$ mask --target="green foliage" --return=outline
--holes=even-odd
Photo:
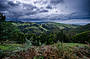
[[[75,42],[82,43],[90,43],[90,31],[85,31],[87,32],[83,32],[78,34],[73,37],[73,41]]]
[[[59,43],[59,44],[57,44],[57,46],[54,47],[52,47],[52,45],[49,44],[53,44],[58,42],[71,42],[71,38],[72,36],[74,37],[72,39],[73,42],[78,42],[78,43],[86,43],[86,42],[89,42],[90,43],[90,31],[86,31],[87,28],[90,29],[88,28],[89,27],[89,23],[88,26],[85,26],[83,30],[85,30],[86,32],[82,32],[81,30],[80,32],[82,32],[83,33],[77,34],[76,36],[75,34],[77,33],[76,31],[69,31],[70,29],[72,29],[72,28],[77,28],[77,26],[74,25],[58,24],[58,23],[53,23],[51,22],[51,23],[41,23],[41,24],[36,24],[36,23],[25,23],[25,22],[21,22],[19,23],[19,22],[0,22],[0,27],[2,27],[0,29],[1,32],[0,32],[0,41],[1,41],[1,44],[2,42],[8,42],[9,43],[9,42],[14,42],[15,41],[15,43],[20,43],[20,44],[23,44],[23,46],[21,47],[21,46],[13,45],[12,43],[11,45],[5,45],[6,43],[5,44],[2,44],[0,45],[0,48],[1,50],[0,50],[0,57],[2,57],[4,55],[2,50],[6,51],[21,52],[21,54],[19,56],[18,53],[17,53],[18,57],[20,57],[22,59],[22,56],[27,58],[27,56],[32,58],[31,56],[32,56],[33,53],[33,56],[35,56],[34,59],[44,59],[44,56],[40,54],[45,54],[46,55],[47,54],[47,56],[45,56],[46,58],[48,55],[51,54],[49,57],[52,57],[52,54],[54,57],[57,57],[56,59],[60,59],[57,56],[60,56],[60,58],[63,58],[63,59],[75,59],[76,58],[75,52],[74,51],[72,51],[73,49],[70,49],[78,46],[79,47],[79,46],[82,47],[85,46],[85,45],[82,44],[74,44],[74,43]],[[70,32],[70,35],[69,36],[67,31],[69,31]],[[41,45],[48,45],[44,47],[44,46],[41,46]],[[37,56],[36,53],[38,53],[38,55],[40,55],[40,56]],[[36,51],[36,50],[40,49],[39,51]],[[35,47],[35,48],[32,48],[32,46]],[[71,37],[70,35],[72,35]],[[73,36],[74,34],[75,36]],[[35,46],[33,46],[34,44]],[[38,47],[37,49],[36,47]],[[79,33],[79,30],[78,33]],[[73,34],[73,33],[75,33]],[[45,49],[47,49],[45,50]],[[40,51],[41,50],[41,52]],[[85,53],[87,53],[85,52]],[[80,26],[81,27],[81,26]],[[75,30],[75,29],[74,29]],[[39,46],[39,47],[38,46]],[[36,49],[35,49],[36,48]],[[58,49],[57,49],[58,48]],[[28,51],[29,50],[29,51]],[[35,54],[35,55],[34,55]],[[25,55],[25,56],[24,56]],[[55,55],[55,56],[54,55]],[[75,58],[74,58],[75,57]],[[16,58],[15,58],[16,59]],[[25,58],[24,59],[25,59]]]
[[[78,59],[76,58],[81,59],[86,59],[90,58],[89,56],[90,52],[89,54],[89,49],[90,49],[88,45],[75,43],[61,43],[63,42],[59,43],[55,46],[57,47],[59,51],[58,50],[59,54],[59,57],[60,55],[62,59]]]
[[[66,34],[70,35],[68,36],[71,37],[79,33],[85,32],[86,31],[90,31],[90,22],[89,24],[81,26],[79,26],[76,28],[66,29],[64,30],[65,34]]]
[[[27,37],[28,40],[29,38],[30,42],[31,40],[33,45],[38,45],[36,46],[40,45],[45,44],[47,45],[55,43],[59,41],[63,42],[61,41],[66,42],[70,42],[70,41],[66,35],[62,32],[57,33],[53,32],[46,32],[48,33],[43,33],[36,35],[38,34],[28,34],[30,35],[26,34],[25,37]],[[47,34],[48,34],[48,35],[47,36]],[[33,39],[30,39],[31,38]]]
[[[65,42],[70,42],[70,39],[65,35],[66,34],[62,31],[58,33],[56,37],[57,42],[58,41]]]
[[[27,38],[23,47],[17,47],[15,51],[14,52],[22,51],[26,51],[32,47],[32,42],[29,40]]]
[[[81,33],[82,32],[89,31],[90,29],[90,23],[88,24],[87,24],[83,26],[77,28],[76,32]]]
[[[76,28],[79,26],[73,25],[63,24],[59,23],[49,22],[44,22],[46,23],[41,22],[40,24],[36,23],[26,22],[13,22],[14,25],[18,26],[18,27],[22,32],[30,34],[28,33],[32,33],[39,34],[46,32],[49,32],[47,31],[52,32],[50,31],[55,32],[57,32],[63,29],[67,29]]]
[[[26,39],[24,50],[27,50],[32,47],[32,42],[30,40]]]
[[[20,44],[12,44],[8,43],[10,44],[2,44],[0,45],[0,49],[3,51],[13,51],[17,49],[17,47],[22,47],[22,45]]]
[[[70,42],[71,42],[71,39],[67,36],[69,35],[67,35],[62,31],[60,30],[64,29],[62,30],[67,29],[76,28],[79,26],[74,25],[62,24],[50,22],[42,23],[39,24],[35,23],[21,22],[22,23],[17,22],[16,23],[12,23],[17,26],[18,26],[19,29],[24,33],[24,37],[26,37],[26,38],[31,40],[32,42],[33,40],[32,44],[35,45],[49,44],[52,44],[58,42],[56,41]],[[29,39],[32,37],[34,39]],[[17,24],[19,25],[16,25]],[[19,38],[19,40],[20,40],[20,39]]]
[[[14,30],[17,28],[14,26],[9,22],[0,22],[0,27],[2,27],[0,29],[1,33],[0,31],[1,36],[0,34],[0,39],[4,40],[12,38],[12,35],[19,30]]]
[[[37,45],[38,47],[38,45],[47,44],[52,44],[56,42],[54,42],[55,40],[56,35],[55,37],[56,34],[54,33],[41,33],[43,34],[35,35],[37,34],[27,35],[28,40],[31,36],[32,39],[29,40],[31,40],[33,45]],[[48,35],[47,36],[47,34],[48,34]]]
[[[59,51],[59,55],[63,57],[61,58],[63,58],[67,59],[65,58],[70,59],[72,58],[69,56],[72,56],[72,49],[70,47],[66,46],[65,45],[63,42],[60,42],[57,46],[57,47]],[[67,55],[66,56],[66,54],[67,54]]]
[[[77,47],[76,45],[80,45],[81,44],[73,43],[66,43],[58,42],[58,44],[51,45],[41,46],[33,46],[33,48],[30,48],[26,50],[22,51],[21,52],[21,47],[19,51],[15,53],[15,52],[12,53],[11,51],[8,55],[8,57],[4,58],[6,59],[6,58],[11,59],[29,59],[27,58],[32,59],[78,59],[76,58],[81,59],[89,59],[90,57],[89,58],[90,52],[89,53],[90,47],[86,46],[88,47],[84,46],[79,46]],[[76,46],[71,47],[73,46],[68,46],[66,45],[71,44],[75,45]],[[4,54],[3,56],[5,56]]]
[[[15,40],[17,43],[22,43],[20,44],[25,43],[26,39],[25,41],[25,34],[21,32],[19,32],[14,35],[16,35]]]
[[[79,26],[72,25],[62,24],[50,22],[51,23],[47,22],[49,23],[39,23],[41,24],[33,23],[29,23],[25,22],[27,23],[23,22],[0,22],[0,28],[1,26],[0,31],[1,31],[0,34],[0,40],[3,41],[15,41],[17,43],[25,43],[26,40],[24,39],[26,38],[31,41],[32,41],[32,45],[37,45],[38,46],[44,44],[48,45],[51,44],[55,43],[59,41],[64,42],[72,42],[71,38],[73,34],[74,33],[70,32],[70,36],[66,31],[67,31],[72,28],[76,28]],[[89,23],[88,26],[85,26],[86,28],[89,27]],[[79,37],[77,40],[78,40],[80,41],[81,39],[79,40]],[[63,31],[62,28],[61,27],[63,27]],[[88,33],[87,35],[89,35]],[[74,40],[74,37],[73,38]]]
[[[24,34],[15,26],[10,22],[0,22],[0,40],[3,41],[9,40],[10,41],[22,41],[23,43],[24,39],[23,41],[24,37]]]

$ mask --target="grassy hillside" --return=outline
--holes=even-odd
[[[64,32],[68,34],[68,35],[72,37],[72,36],[86,31],[90,31],[90,24],[85,25],[79,26],[77,28],[65,29]]]
[[[22,22],[18,21],[14,22],[11,21],[7,22],[5,21],[5,17],[1,15],[0,28],[0,59],[90,59],[90,24],[84,25],[85,26],[73,25],[65,24],[50,22]]]
[[[1,31],[0,34],[0,58],[11,59],[41,59],[39,58],[46,59],[44,58],[49,59],[47,58],[52,59],[78,59],[76,58],[81,59],[86,59],[90,58],[89,56],[90,52],[89,54],[90,49],[89,45],[85,44],[85,42],[90,42],[89,37],[90,39],[89,33],[90,33],[89,29],[90,31],[90,24],[84,25],[85,26],[73,25],[65,24],[50,22],[42,22],[38,23],[28,22],[0,22],[0,28],[1,26],[0,31]],[[73,36],[73,41],[72,39]],[[75,41],[76,43],[73,42]],[[81,34],[78,34],[79,33]],[[71,35],[68,35],[69,34]]]
[[[48,22],[35,23],[31,22],[12,22],[12,24],[16,26],[20,29],[22,30],[20,31],[23,31],[25,33],[41,33],[51,31],[59,31],[64,29],[68,29],[77,28],[79,26],[75,25],[63,24],[60,23]]]

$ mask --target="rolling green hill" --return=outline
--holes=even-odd
[[[52,41],[53,40],[57,42],[58,40],[62,41],[66,42],[70,41],[69,42],[73,41],[70,39],[75,35],[79,33],[85,32],[86,31],[90,31],[90,24],[85,25],[83,26],[77,25],[63,24],[61,23],[47,22],[36,23],[32,22],[1,22],[0,24],[1,30],[0,28],[1,32],[0,39],[3,41],[9,40],[12,41],[12,40],[17,41],[18,39],[18,43],[20,41],[21,42],[22,40],[22,43],[25,42],[25,38],[31,39],[29,38],[33,37],[35,41],[36,40],[40,41],[38,39],[46,41],[45,40],[45,39],[50,40]],[[66,39],[67,37],[68,41]],[[55,40],[56,38],[57,40]]]
[[[81,26],[80,26],[76,28],[71,29],[67,30],[69,31],[65,30],[66,33],[70,34],[70,36],[77,35],[75,34],[81,33],[86,31],[90,31],[90,24],[85,25]]]
[[[18,27],[22,32],[27,33],[37,33],[50,32],[48,31],[53,32],[51,31],[56,32],[57,32],[64,29],[71,29],[79,27],[80,26],[74,25],[64,24],[60,23],[48,22],[42,22],[38,23],[36,22],[37,23],[31,22],[12,22],[12,24]]]

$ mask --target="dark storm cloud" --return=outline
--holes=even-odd
[[[90,0],[86,0],[88,1],[84,4],[86,4],[85,9],[86,13],[87,11],[89,16],[90,16]]]
[[[79,11],[90,12],[90,0],[65,0],[67,4],[68,1],[68,5],[67,6],[71,9],[73,10],[74,9],[78,10],[75,12]]]
[[[72,11],[74,12],[70,14],[69,13],[68,17],[73,19],[74,17],[74,19],[77,18],[75,19],[79,18],[84,19],[82,18],[88,19],[89,18],[90,20],[90,0],[64,0],[68,8]]]
[[[51,2],[50,3],[55,5],[60,3],[64,3],[64,0],[51,0]]]
[[[6,9],[6,12],[9,8],[14,7],[19,5],[19,3],[16,3],[16,4],[11,1],[5,0],[0,0],[0,11],[5,11]]]
[[[52,9],[52,6],[49,5],[45,8],[49,9]]]
[[[8,3],[9,6],[18,6],[19,4],[19,2],[15,4],[14,2],[10,1]]]
[[[85,2],[83,3],[83,7],[81,8],[87,8],[84,10],[86,10],[90,11],[90,0],[86,0],[82,2]],[[84,5],[85,5],[85,6],[84,7]]]
[[[36,9],[37,9],[37,7],[30,4],[23,4],[23,7],[26,8],[31,11],[31,10]]]
[[[50,21],[55,20],[60,20],[75,19],[86,19],[90,20],[90,0],[39,0],[35,2],[32,2],[35,0],[26,0],[20,1],[22,0],[0,0],[0,12],[6,13],[6,15],[9,19],[12,18],[18,18],[16,19],[22,18],[27,19],[27,18],[31,20],[33,19],[33,21],[37,19],[37,21],[42,21],[40,20],[44,21],[43,20],[45,21],[52,20]],[[22,2],[24,1],[25,1],[26,2]]]
[[[39,12],[48,12],[48,10],[42,10]]]
[[[0,12],[1,10],[5,10],[9,7],[7,1],[7,0],[0,0]]]

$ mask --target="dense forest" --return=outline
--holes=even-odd
[[[73,25],[73,24],[62,24],[62,23],[55,23],[55,22],[21,22],[21,21],[5,21],[5,19],[6,17],[2,13],[0,13],[0,58],[5,58],[5,57],[8,57],[8,53],[7,54],[5,52],[7,52],[8,50],[3,50],[2,45],[4,47],[4,46],[7,46],[9,43],[10,45],[14,46],[14,48],[17,48],[18,46],[17,47],[15,47],[16,45],[19,45],[19,48],[17,50],[20,50],[20,51],[25,50],[22,45],[24,45],[25,46],[26,45],[26,47],[29,47],[27,49],[30,48],[31,46],[34,46],[35,49],[35,45],[36,47],[45,45],[45,48],[46,46],[50,46],[51,47],[50,45],[56,44],[56,46],[58,46],[59,49],[62,49],[60,51],[58,50],[60,53],[63,53],[64,51],[62,52],[62,50],[67,48],[62,48],[63,46],[62,46],[63,44],[66,44],[67,45],[68,43],[78,43],[79,44],[87,45],[88,44],[89,45],[90,44],[90,24],[87,24],[87,25]],[[84,55],[85,57],[87,59],[87,58],[90,58],[90,50],[89,51],[90,47],[87,47],[87,49],[84,47],[81,48],[79,47],[79,48],[84,50],[85,49],[85,50],[88,50],[88,52],[83,51],[86,53],[84,54],[81,51],[82,55]],[[72,57],[69,56],[66,56],[66,57],[64,56],[64,57],[59,57],[57,58],[55,55],[56,59],[58,59],[58,58],[62,58],[62,59],[76,59],[76,57],[74,58],[74,55]],[[33,57],[35,59],[36,58],[37,59],[41,58],[41,59],[46,59],[45,56],[41,55],[37,57],[37,56],[35,56]],[[78,53],[78,50],[76,50],[77,52],[74,53],[78,56],[78,58],[84,58],[84,57],[78,56],[78,54],[81,55]],[[19,57],[16,56],[19,55],[21,57],[21,55],[18,54],[16,55],[15,58],[10,58],[10,59],[15,59],[16,58],[16,59],[19,59]],[[28,59],[28,58],[25,58],[25,56],[20,59]],[[32,47],[29,52],[31,51],[31,54],[34,49],[32,50]],[[14,49],[12,49],[9,47],[11,50],[9,52],[12,52],[12,50],[14,50],[15,51]],[[51,53],[53,50],[52,48],[49,48],[52,49]],[[22,52],[22,54],[26,52]],[[54,54],[56,53],[58,55],[56,51]],[[15,46],[13,44],[16,44]],[[42,54],[45,53],[43,52]],[[48,56],[48,58],[50,57]],[[61,46],[58,45],[61,45]],[[71,54],[68,52],[68,53]],[[12,54],[11,57],[12,57]],[[29,56],[32,57],[32,56]],[[27,54],[29,54],[27,53]],[[29,58],[29,59],[31,59]],[[67,43],[67,44],[66,43]],[[8,47],[7,48],[8,48]],[[60,47],[61,47],[61,48]],[[20,49],[21,49],[21,50]],[[57,50],[57,49],[56,49]],[[19,52],[19,51],[18,51]],[[34,52],[33,52],[34,53]],[[23,55],[22,56],[23,56]],[[61,55],[62,56],[62,55]],[[17,57],[17,58],[16,57]],[[73,57],[73,58],[72,58]],[[51,58],[52,59],[52,58]],[[55,58],[54,59],[55,59]]]

